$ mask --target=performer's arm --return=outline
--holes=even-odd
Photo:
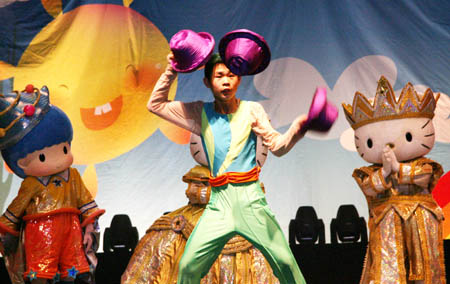
[[[292,123],[289,129],[283,134],[280,133],[273,129],[268,117],[262,106],[258,103],[252,103],[252,113],[254,120],[252,124],[252,129],[256,135],[263,137],[263,142],[273,154],[277,156],[281,156],[289,152],[294,145],[304,136],[304,132],[302,130],[303,125],[306,120],[306,116],[303,115],[296,118]]]
[[[99,208],[89,191],[85,186],[81,178],[81,177],[76,169],[72,169],[72,172],[74,181],[73,183],[76,188],[71,190],[76,190],[78,197],[77,206],[80,211],[81,223],[81,227],[85,227],[90,224],[95,222],[99,217],[105,213],[105,210]]]
[[[8,207],[4,214],[0,218],[0,233],[9,233],[18,236],[19,234],[19,227],[22,220],[22,217],[31,200],[35,194],[39,189],[39,183],[36,179],[32,178],[26,178],[22,183],[17,196]]]
[[[148,102],[147,107],[149,111],[174,124],[198,135],[201,135],[201,114],[203,103],[199,101],[188,103],[184,103],[180,101],[170,101],[168,98],[170,88],[177,75],[176,71],[174,71],[170,63],[169,63],[166,68],[164,73],[160,77],[155,86]]]
[[[421,160],[416,160],[409,163],[400,163],[398,174],[398,184],[414,184],[419,186],[425,189],[430,189],[430,193],[434,185],[435,181],[437,181],[443,172],[442,168],[439,164],[427,159],[428,162],[422,163]]]
[[[378,194],[383,192],[388,189],[392,187],[391,181],[388,182],[383,175],[382,168],[362,167],[364,168],[357,169],[353,172],[353,176],[356,181],[363,192],[367,196],[374,197]]]

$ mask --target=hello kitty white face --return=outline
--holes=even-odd
[[[382,164],[382,157],[383,149],[387,144],[392,148],[399,162],[402,162],[426,155],[431,150],[434,145],[435,139],[435,130],[431,119],[427,118],[404,118],[398,119],[375,122],[360,127],[355,130],[355,145],[358,152],[365,161],[376,164]]]

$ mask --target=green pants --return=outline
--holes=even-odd
[[[264,194],[259,185],[259,181],[241,184],[230,184],[212,189],[210,201],[187,242],[184,253],[179,264],[178,284],[188,284],[192,283],[199,284],[201,279],[205,276],[229,239],[236,234],[243,236],[261,251],[271,266],[275,275],[281,283],[296,284],[306,283],[280,227],[268,206]]]

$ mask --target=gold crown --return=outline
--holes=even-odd
[[[364,125],[374,122],[385,120],[416,117],[424,117],[432,119],[439,95],[435,98],[432,91],[428,88],[422,96],[419,96],[411,83],[407,83],[402,90],[398,100],[396,100],[395,94],[388,80],[383,76],[379,79],[375,97],[372,104],[362,93],[356,92],[353,101],[353,106],[344,103],[342,104],[345,115],[352,128],[356,129]]]

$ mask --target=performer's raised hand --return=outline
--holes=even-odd
[[[166,67],[166,70],[169,70],[175,73],[178,73],[173,69],[172,65],[172,61],[176,60],[175,59],[174,55],[171,51],[167,56],[166,58],[167,58],[168,63]]]

